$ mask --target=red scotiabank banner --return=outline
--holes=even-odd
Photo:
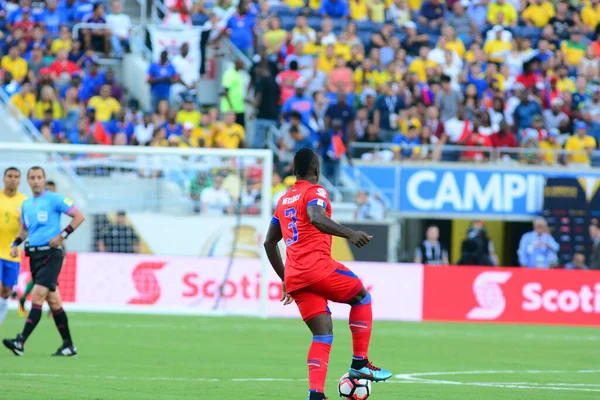
[[[424,266],[423,308],[423,320],[436,321],[458,321],[555,324],[600,326],[600,271],[544,270],[509,268],[449,267]]]

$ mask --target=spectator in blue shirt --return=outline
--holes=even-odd
[[[87,0],[78,0],[74,5],[73,18],[75,22],[83,22],[84,18],[90,14],[92,14],[94,10],[94,4]]]
[[[441,0],[428,0],[423,3],[420,10],[420,14],[418,18],[418,21],[422,26],[427,28],[432,31],[439,31],[441,26],[444,22],[444,17],[445,11],[444,6],[441,2]]]
[[[395,94],[394,88],[390,84],[386,84],[384,91],[384,95],[378,98],[375,105],[375,110],[373,118],[375,125],[379,127],[380,131],[380,137],[386,142],[390,142],[398,131],[398,115],[405,107],[403,99]]]
[[[419,148],[420,144],[420,140],[416,126],[410,124],[406,135],[400,133],[395,136],[392,143],[399,145],[398,153],[402,159],[407,158],[413,158],[419,155],[419,151],[414,151]]]
[[[176,122],[177,110],[171,108],[167,115],[167,121],[163,125],[164,129],[165,127],[167,141],[173,135],[177,136],[181,136],[183,132],[182,125]]]
[[[248,2],[244,1],[241,1],[238,7],[238,12],[230,17],[227,23],[227,28],[230,35],[231,42],[250,59],[252,59],[254,52],[254,47],[255,35],[254,30],[256,21],[253,15],[249,14],[248,9]]]
[[[169,101],[172,84],[178,82],[179,78],[175,69],[168,59],[168,54],[166,50],[160,53],[160,61],[157,63],[152,63],[149,68],[147,80],[151,87],[152,105],[152,109],[156,111],[159,101],[164,100]]]
[[[295,94],[288,99],[286,101],[282,106],[281,111],[281,116],[287,120],[291,112],[294,111],[298,112],[301,116],[301,122],[308,127],[311,117],[315,116],[315,106],[312,97],[305,94],[303,79],[299,79],[296,83]]]
[[[521,95],[520,99],[521,103],[515,109],[513,118],[515,126],[515,132],[521,133],[525,129],[530,127],[534,116],[541,115],[542,111],[540,105],[536,102],[530,100],[528,91],[524,90]]]
[[[122,108],[117,117],[117,120],[112,122],[108,127],[109,133],[113,137],[118,133],[124,133],[127,138],[127,143],[131,143],[134,133],[134,125],[129,121],[127,121],[127,113],[126,109]]]
[[[470,4],[467,9],[467,15],[476,26],[480,29],[486,26],[487,21],[488,7],[487,1],[485,4],[481,1],[477,2],[473,1],[469,1]]]
[[[54,120],[53,112],[52,108],[49,108],[44,111],[43,119],[34,121],[34,124],[39,131],[42,125],[46,125],[49,127],[52,134],[57,140],[56,141],[62,140],[65,134],[65,133],[61,120]]]
[[[337,119],[342,121],[342,128],[344,132],[347,132],[350,137],[354,137],[354,121],[356,117],[354,108],[347,104],[347,97],[345,92],[339,92],[337,95],[337,101],[335,104],[331,104],[327,109],[325,115],[325,130],[330,131],[332,121]]]
[[[534,220],[533,225],[534,230],[530,232],[526,233],[522,236],[518,250],[518,255],[520,266],[528,268],[549,268],[558,263],[557,254],[560,246],[548,231],[548,227],[544,218],[539,217]]]
[[[319,10],[320,14],[329,16],[333,18],[341,18],[346,19],[349,15],[349,8],[348,4],[346,0],[322,0],[321,6]]]
[[[105,85],[105,72],[99,69],[99,66],[97,62],[95,62],[90,65],[89,71],[85,75],[82,81],[81,90],[80,96],[84,102],[86,102],[99,91],[100,86]]]
[[[62,11],[57,8],[57,0],[48,0],[46,3],[46,7],[43,12],[40,18],[46,29],[49,34],[54,37],[58,37],[60,26],[67,23],[67,16],[66,12]]]
[[[58,9],[60,13],[64,15],[69,23],[75,22],[75,16],[77,8],[77,1],[75,0],[62,0],[58,5]]]

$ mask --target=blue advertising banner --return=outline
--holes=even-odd
[[[380,166],[362,165],[358,167],[362,175],[366,177],[388,198],[395,208],[407,215],[415,214],[432,216],[461,216],[468,218],[478,216],[518,219],[527,219],[542,213],[546,178],[552,177],[569,177],[588,182],[587,188],[591,189],[598,186],[600,173],[593,171],[578,171],[562,169],[528,168],[493,168],[475,165],[468,167],[463,166],[415,165],[398,164],[390,166]]]

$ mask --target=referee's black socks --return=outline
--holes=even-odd
[[[42,312],[42,306],[33,304],[31,308],[30,312],[27,318],[22,334],[25,340],[28,338],[35,328],[40,320]]]
[[[53,317],[57,328],[64,342],[68,344],[72,344],[70,332],[68,324],[68,319],[66,313],[63,308],[58,309],[60,310],[53,311]]]

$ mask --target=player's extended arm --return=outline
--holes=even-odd
[[[316,228],[323,233],[348,239],[351,243],[360,248],[368,244],[372,237],[364,232],[360,231],[355,231],[337,223],[328,217],[323,207],[318,205],[311,205],[307,207],[307,211],[311,224]]]
[[[282,281],[284,280],[284,266],[279,249],[278,244],[282,237],[282,233],[280,225],[270,223],[266,238],[264,244],[265,251],[270,263],[275,271]]]

